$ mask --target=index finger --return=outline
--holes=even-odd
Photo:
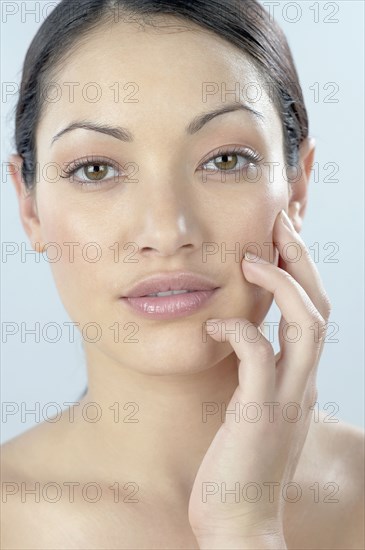
[[[285,269],[300,285],[305,291],[322,317],[326,320],[329,318],[331,307],[330,301],[324,287],[321,277],[306,245],[301,237],[294,227],[292,223],[284,210],[282,210],[275,221],[273,232],[273,240],[285,265]],[[291,243],[297,249],[298,260],[289,260],[286,251]]]

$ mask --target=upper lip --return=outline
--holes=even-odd
[[[122,297],[140,297],[160,292],[164,292],[172,290],[213,290],[220,287],[205,276],[191,272],[185,271],[179,271],[179,272],[155,274],[137,282],[128,289],[127,290]]]

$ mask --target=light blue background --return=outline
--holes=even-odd
[[[333,306],[328,341],[324,349],[318,373],[318,406],[344,421],[364,427],[364,335],[363,286],[364,154],[363,113],[364,77],[363,36],[364,2],[347,0],[338,2],[261,2],[271,9],[288,38],[298,70],[310,118],[310,134],[317,140],[316,160],[319,166],[319,181],[311,180],[308,206],[302,234],[314,257],[314,248],[318,246],[318,268]],[[33,326],[38,321],[41,327],[50,322],[57,322],[63,329],[59,343],[36,342],[29,335],[23,344],[19,333],[2,344],[2,402],[15,402],[20,411],[2,422],[1,442],[6,441],[37,423],[34,415],[20,416],[21,405],[31,410],[38,401],[41,410],[46,403],[55,402],[67,409],[66,403],[78,400],[86,385],[86,373],[80,337],[76,330],[76,343],[69,343],[65,323],[70,320],[59,298],[51,273],[50,266],[44,258],[30,253],[22,263],[20,253],[1,260],[1,306],[2,324],[11,322]],[[19,83],[25,53],[43,18],[57,2],[9,2],[19,7],[18,13],[4,19],[6,2],[2,2],[1,75],[3,91],[5,83]],[[1,100],[1,159],[3,172],[1,190],[1,219],[2,245],[13,242],[31,249],[20,221],[15,191],[10,180],[4,176],[4,163],[12,152],[13,112],[16,102],[16,94]],[[334,177],[338,182],[324,181],[332,173],[325,163],[336,163],[340,169]],[[329,103],[324,100],[334,88],[325,89],[328,83],[335,83],[339,90],[332,96],[339,102]],[[275,303],[266,321],[279,321],[278,310]],[[338,250],[333,256],[337,263],[324,261],[334,249],[326,243],[334,243]],[[41,17],[24,13],[37,5]],[[56,411],[51,407],[43,413],[50,418]],[[316,87],[320,91],[316,102],[314,93]],[[339,331],[330,337],[336,323]],[[49,339],[56,334],[50,330]]]

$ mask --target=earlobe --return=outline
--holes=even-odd
[[[39,218],[37,210],[36,197],[34,190],[30,191],[26,188],[25,184],[22,178],[22,158],[18,155],[14,154],[9,156],[9,174],[15,189],[18,198],[19,212],[23,227],[30,240],[33,249],[37,251],[41,251],[42,247],[36,246],[35,243],[41,243],[42,241]]]

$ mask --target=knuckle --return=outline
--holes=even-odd
[[[323,316],[319,313],[317,309],[312,308],[306,323],[306,332],[310,337],[312,341],[313,336],[316,343],[320,345],[325,338],[328,326],[327,327],[327,322]]]
[[[325,320],[321,317],[321,320],[318,321],[318,338],[319,342],[322,342],[324,339],[326,335],[327,328],[327,324]]]
[[[320,328],[326,326],[326,320],[316,308],[312,307],[310,313],[310,322],[313,324],[319,325]]]
[[[308,262],[313,264],[313,259],[311,253],[305,244],[303,240],[302,241],[302,246],[301,246],[304,257]]]
[[[332,305],[327,295],[325,294],[323,297],[324,304],[322,310],[323,308],[323,315],[325,319],[328,319],[330,316],[332,309]]]

